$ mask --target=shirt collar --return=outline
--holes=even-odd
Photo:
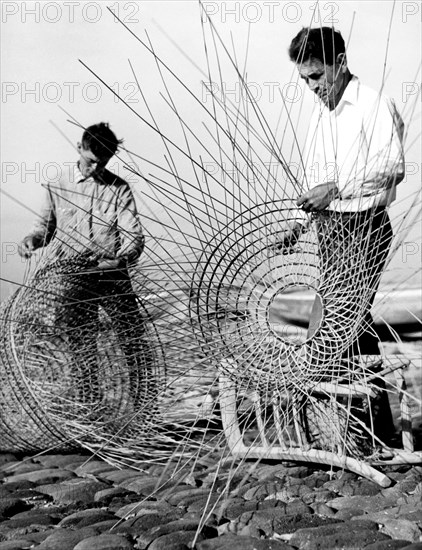
[[[100,184],[106,184],[110,182],[110,177],[112,174],[105,169],[101,175],[97,180],[92,176],[84,177],[80,170],[77,162],[74,167],[74,181],[78,184],[86,181],[95,183]],[[112,180],[116,179],[113,175]]]
[[[78,163],[76,163],[74,167],[74,180],[76,183],[80,183],[88,179],[83,176],[79,168]]]
[[[345,103],[356,104],[358,100],[359,88],[360,83],[358,77],[354,76],[353,75],[347,86],[341,98],[339,103],[333,111],[333,112],[340,111]]]

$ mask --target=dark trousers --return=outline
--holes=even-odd
[[[78,272],[61,274],[62,304],[57,313],[57,325],[65,336],[71,353],[74,359],[75,387],[77,399],[87,405],[98,402],[101,398],[99,371],[100,367],[97,341],[100,328],[99,307],[103,308],[109,319],[109,325],[116,336],[122,355],[113,359],[119,362],[119,368],[127,369],[126,377],[129,385],[129,394],[134,404],[138,403],[141,397],[149,397],[151,390],[152,377],[148,374],[151,364],[151,352],[145,337],[145,322],[139,310],[138,301],[133,289],[127,270],[122,269],[102,273]]]
[[[328,376],[333,360],[338,363],[358,355],[379,355],[378,340],[371,314],[371,310],[388,254],[393,235],[390,220],[384,208],[376,208],[367,211],[350,213],[322,212],[316,216],[316,224],[319,248],[321,280],[319,290],[323,303],[316,299],[313,307],[308,335],[313,337],[309,345],[310,359],[314,358],[322,367],[326,366]],[[394,430],[391,413],[386,392],[382,391],[377,399],[373,400],[372,409],[375,434],[382,439],[388,439]],[[323,330],[319,330],[321,315],[324,315]],[[381,388],[385,387],[381,380],[376,384]]]

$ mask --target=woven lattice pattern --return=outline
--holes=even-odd
[[[49,448],[70,448],[81,444],[101,449],[110,443],[112,447],[136,445],[137,452],[167,456],[177,448],[177,426],[195,422],[197,411],[189,411],[187,396],[199,375],[195,365],[199,358],[189,327],[188,317],[183,310],[183,295],[146,296],[145,273],[137,279],[136,294],[128,281],[127,274],[114,274],[112,282],[92,271],[93,263],[86,256],[53,260],[47,255],[27,284],[2,306],[2,384],[1,445],[2,449],[41,450]],[[189,358],[189,368],[185,368],[183,360]],[[202,379],[202,384],[209,385],[211,381]],[[174,326],[177,315],[179,319],[179,327]],[[146,304],[144,297],[153,302]]]

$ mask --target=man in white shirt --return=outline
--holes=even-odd
[[[308,215],[315,221],[318,238],[321,273],[321,288],[333,288],[330,307],[336,307],[350,336],[337,348],[338,358],[349,359],[358,354],[379,354],[378,342],[370,311],[387,257],[392,237],[392,230],[386,209],[395,198],[395,187],[404,178],[403,123],[392,101],[365,86],[348,69],[344,40],[340,33],[328,27],[314,29],[303,28],[292,41],[289,50],[290,59],[296,64],[300,76],[320,100],[311,119],[303,159],[305,174],[303,185],[304,190],[295,203],[302,209],[302,216],[290,230],[279,236],[277,247],[284,250],[295,242],[309,222]],[[375,431],[382,439],[391,429],[391,415],[382,404],[383,416]],[[308,336],[313,334],[321,316],[320,301],[315,299]],[[321,350],[327,344],[321,341]],[[315,356],[322,357],[323,351]]]

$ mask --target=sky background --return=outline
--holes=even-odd
[[[170,79],[167,84],[180,114],[195,125],[196,136],[205,138],[200,103],[211,106],[204,84],[206,64],[199,4],[195,0],[156,2],[2,2],[1,55],[2,98],[1,103],[1,159],[2,179],[1,212],[1,277],[21,284],[25,274],[25,263],[16,255],[17,244],[30,230],[42,200],[42,182],[54,178],[60,165],[77,161],[74,146],[82,134],[78,127],[68,122],[71,117],[84,127],[102,120],[108,122],[119,138],[124,138],[126,148],[161,165],[165,151],[159,138],[135,113],[150,121],[152,111],[162,129],[176,140],[181,139],[179,124],[160,94],[164,90],[153,58],[134,36],[151,42],[156,52],[200,100],[196,103],[187,91]],[[411,195],[420,187],[421,168],[419,81],[421,30],[420,3],[380,1],[320,2],[317,11],[313,2],[204,2],[204,9],[210,14],[223,42],[230,48],[233,42],[239,66],[246,66],[247,77],[270,124],[276,124],[280,110],[280,93],[300,95],[293,106],[299,141],[303,140],[314,98],[305,88],[286,88],[289,82],[296,83],[297,76],[287,54],[290,41],[303,26],[333,25],[341,31],[348,45],[349,68],[366,84],[379,91],[385,74],[384,93],[394,98],[407,126],[406,158],[409,174],[400,187],[392,215],[396,220],[409,208]],[[131,181],[138,197],[140,211],[157,208],[142,197],[144,183],[124,169],[116,158],[109,167]],[[235,90],[235,79],[227,63],[221,59],[227,89]],[[83,62],[125,100],[127,105],[115,97],[79,60]],[[408,250],[420,241],[420,227],[415,227],[409,238]],[[2,282],[1,299],[9,295],[17,286]],[[414,268],[417,255],[412,252],[405,267]],[[151,165],[139,160],[140,171],[148,173]],[[107,6],[116,12],[126,27],[114,20]],[[138,83],[147,102],[147,107],[138,88]],[[283,145],[291,151],[287,137]]]

